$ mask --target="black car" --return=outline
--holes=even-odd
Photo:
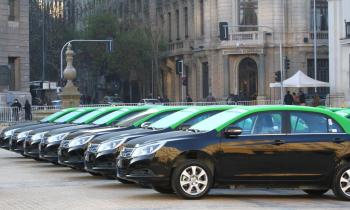
[[[219,113],[193,126],[187,131],[179,131],[166,134],[159,134],[135,139],[128,142],[123,146],[117,160],[117,177],[128,180],[152,185],[155,190],[162,193],[170,193],[174,192],[181,197],[188,199],[200,198],[206,195],[211,188],[233,186],[286,187],[299,188],[311,195],[321,195],[325,193],[331,188],[337,197],[341,199],[350,200],[350,131],[349,120],[328,110],[317,108],[297,106],[257,106],[255,107],[243,107]]]
[[[84,169],[84,154],[87,148],[89,142],[96,136],[102,135],[98,133],[86,133],[85,135],[79,136],[73,139],[69,140],[64,140],[62,141],[58,151],[58,163],[64,165],[69,166],[73,168],[80,169]],[[117,123],[118,128],[111,135],[116,135],[121,131],[125,131],[137,128],[148,124],[158,120],[171,114],[177,111],[184,109],[186,107],[176,107],[158,106],[160,107],[155,107],[131,117]],[[109,135],[111,134],[103,134],[105,135]]]
[[[165,117],[157,121],[145,128],[138,128],[127,131],[104,135],[96,138],[91,141],[88,148],[85,153],[85,170],[93,174],[99,174],[110,177],[115,177],[115,171],[116,169],[115,160],[118,155],[118,147],[122,144],[133,139],[145,136],[177,130],[181,130],[186,129],[199,122],[220,112],[228,109],[232,109],[232,106],[210,106],[206,107],[193,107],[182,110]]]

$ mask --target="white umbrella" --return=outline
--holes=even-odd
[[[328,87],[330,86],[329,83],[316,80],[307,76],[300,70],[298,72],[291,77],[283,81],[283,87],[292,87],[296,88],[309,87]],[[270,87],[273,88],[277,87],[281,87],[281,83],[270,83]]]

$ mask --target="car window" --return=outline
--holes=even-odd
[[[153,123],[173,113],[177,111],[168,111],[163,113],[162,113],[155,116],[147,120],[147,122],[152,123]]]
[[[292,112],[290,117],[291,129],[291,133],[335,133],[342,132],[342,130],[338,124],[331,119],[329,119],[325,116],[320,114],[314,113],[296,112]]]
[[[281,113],[269,112],[265,112],[267,113],[261,113],[252,115],[237,122],[232,125],[231,127],[238,127],[242,129],[243,130],[242,134],[244,135],[255,134],[278,134],[282,133],[282,117]]]
[[[196,116],[191,119],[187,120],[186,122],[182,123],[182,125],[191,126],[210,117],[220,112],[221,111],[212,111],[210,112],[203,113],[201,114]]]

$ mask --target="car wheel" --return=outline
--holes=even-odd
[[[345,200],[350,200],[350,162],[339,167],[334,177],[333,184],[332,188],[333,192],[338,199]]]
[[[320,190],[303,190],[303,191],[311,196],[321,196],[326,193],[329,189],[322,189]]]
[[[172,194],[174,193],[173,189],[169,186],[156,185],[152,185],[152,188],[156,191],[162,194]]]
[[[171,181],[174,192],[179,196],[186,199],[198,199],[206,195],[209,191],[212,184],[213,176],[209,168],[205,164],[200,161],[196,160],[189,160],[180,165],[176,167],[172,175]]]

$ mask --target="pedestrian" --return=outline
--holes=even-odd
[[[165,103],[169,103],[170,101],[167,96],[164,96],[163,102]]]
[[[315,107],[319,106],[320,104],[320,98],[316,93],[313,98],[313,104],[311,104]]]
[[[295,105],[299,105],[299,96],[294,92],[292,93],[293,101],[294,106]]]
[[[206,102],[215,102],[216,100],[214,96],[212,96],[212,93],[208,93],[210,94],[208,95],[206,100],[208,101]]]
[[[305,94],[304,94],[302,90],[300,90],[299,93],[299,101],[300,105],[305,106],[306,104]]]
[[[24,108],[25,112],[25,120],[32,120],[31,107],[31,106],[28,100],[27,101],[26,99]]]
[[[20,102],[19,103],[18,99],[15,99],[13,103],[11,105],[13,113],[13,119],[14,117],[15,121],[19,121],[19,113],[21,110],[22,106]]]
[[[284,97],[284,104],[288,105],[292,105],[293,103],[293,98],[291,94],[290,95],[290,91],[287,91],[286,95]]]
[[[159,95],[157,97],[158,101],[163,102],[164,102],[163,98]]]
[[[186,100],[187,103],[192,103],[193,102],[192,98],[188,95],[187,95],[185,100]]]

